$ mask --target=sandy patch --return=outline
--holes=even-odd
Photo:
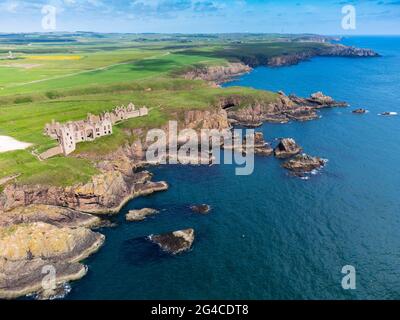
[[[22,150],[27,148],[31,146],[31,144],[27,143],[21,142],[11,137],[7,136],[0,136],[0,153],[17,150]]]

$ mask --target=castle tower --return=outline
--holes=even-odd
[[[67,125],[60,127],[58,137],[60,145],[64,154],[64,155],[68,155],[75,151],[76,147],[76,142],[74,132],[74,130],[68,125]]]

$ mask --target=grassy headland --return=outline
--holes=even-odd
[[[203,81],[182,79],[179,75],[186,69],[201,65],[221,65],[238,60],[253,64],[268,57],[318,48],[325,45],[319,42],[301,42],[297,36],[285,37],[266,35],[175,36],[161,35],[122,35],[68,34],[59,36],[49,35],[17,37],[18,35],[0,37],[0,72],[0,135],[7,135],[22,141],[32,143],[33,147],[27,150],[0,153],[0,178],[20,173],[18,182],[22,184],[47,184],[63,186],[86,181],[98,171],[89,160],[73,157],[58,157],[40,162],[31,152],[42,152],[56,144],[43,134],[44,125],[54,119],[61,122],[83,119],[88,112],[96,114],[130,102],[151,108],[150,117],[130,120],[116,127],[113,135],[88,143],[80,144],[76,153],[107,154],[133,138],[126,133],[127,129],[160,127],[173,117],[176,111],[213,108],[222,97],[240,95],[245,104],[259,99],[273,101],[276,96],[272,93],[239,87],[222,89],[213,87]],[[16,59],[6,59],[9,50]]]

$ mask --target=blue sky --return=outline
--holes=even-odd
[[[400,34],[400,0],[319,0],[282,0],[278,1],[266,0],[112,0],[0,0],[0,32],[22,32],[43,31],[41,24],[42,18],[41,8],[45,5],[51,5],[57,8],[57,31],[75,31],[79,30],[105,32],[147,32],[186,33],[259,32],[339,34]],[[341,8],[348,4],[354,5],[357,13],[357,30],[343,30],[341,26],[342,15]]]

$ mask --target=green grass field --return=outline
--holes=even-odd
[[[7,135],[24,142],[32,143],[33,147],[26,150],[0,153],[0,178],[20,173],[18,182],[22,184],[47,184],[63,186],[86,181],[97,172],[92,161],[74,157],[58,157],[41,162],[30,152],[42,152],[54,146],[55,142],[43,134],[44,125],[54,119],[61,122],[83,119],[88,112],[96,114],[130,102],[152,108],[149,117],[130,120],[116,127],[113,135],[88,143],[79,144],[76,154],[108,154],[131,139],[125,129],[160,127],[172,118],[173,113],[182,109],[199,109],[212,108],[222,96],[239,95],[249,102],[260,99],[273,101],[277,95],[267,92],[238,87],[226,89],[210,87],[206,82],[183,80],[178,75],[182,70],[196,65],[221,64],[242,59],[281,54],[312,48],[321,44],[278,42],[274,37],[260,36],[239,37],[240,42],[236,44],[227,36],[205,38],[201,37],[183,41],[179,36],[174,39],[151,36],[146,40],[137,35],[116,37],[109,35],[103,38],[79,36],[68,42],[40,43],[40,38],[31,43],[7,41],[0,39],[0,135]],[[11,49],[17,59],[3,59]]]

